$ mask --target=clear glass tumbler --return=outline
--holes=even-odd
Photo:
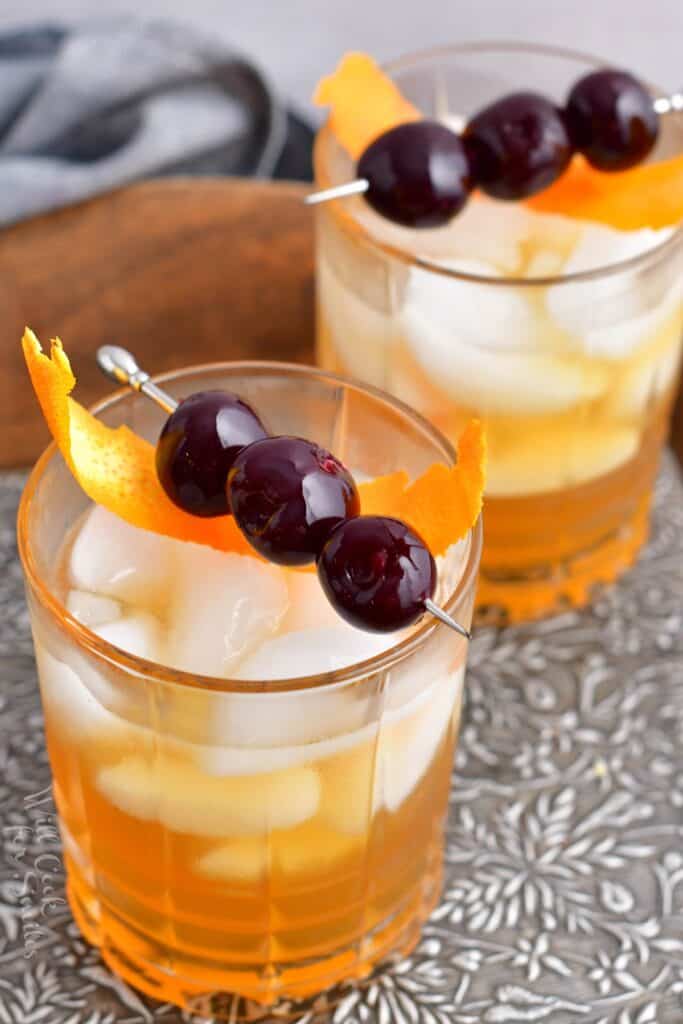
[[[65,608],[63,563],[69,539],[89,503],[53,445],[34,468],[20,506],[19,533],[72,910],[84,935],[99,948],[111,968],[143,992],[212,1018],[253,1019],[265,1003],[283,1016],[335,984],[367,974],[377,962],[410,949],[440,892],[443,829],[462,693],[467,643],[432,619],[380,656],[332,674],[255,682],[193,676],[124,653],[81,625]],[[379,392],[309,368],[263,363],[197,367],[160,378],[175,397],[210,388],[232,389],[265,411],[272,430],[312,437],[335,452],[357,472],[372,476],[400,469],[415,477],[435,461],[454,462],[450,444],[420,416]],[[470,624],[481,545],[481,523],[442,560],[439,597],[448,611],[464,624]],[[120,393],[95,410],[110,427],[124,423],[152,441],[159,434],[162,413],[138,395]]]
[[[486,422],[489,444],[486,526],[478,604],[516,621],[586,602],[594,584],[612,581],[633,562],[647,534],[650,502],[661,450],[666,438],[681,354],[683,230],[653,236],[648,231],[619,234],[597,225],[584,227],[566,217],[533,215],[522,203],[496,203],[475,198],[451,225],[437,230],[409,230],[376,216],[361,196],[317,207],[318,361],[324,368],[350,374],[393,393],[423,413],[453,441],[473,414]],[[426,115],[460,124],[473,112],[510,91],[531,88],[562,102],[573,82],[600,63],[568,52],[528,46],[486,44],[441,49],[393,61],[386,69],[403,94]],[[322,127],[315,148],[316,185],[322,189],[354,178],[354,167],[327,127]],[[683,117],[668,116],[657,156],[683,150]],[[572,269],[588,262],[595,268],[588,272]]]

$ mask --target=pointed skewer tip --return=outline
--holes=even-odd
[[[444,624],[455,631],[470,642],[472,638],[471,632],[457,622],[430,599],[426,599],[424,603],[426,611],[431,614]]]

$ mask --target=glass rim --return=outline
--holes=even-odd
[[[343,200],[330,203],[331,208],[337,207],[337,219],[343,231],[348,231],[350,222],[363,243],[405,264],[452,279],[497,287],[553,287],[591,281],[630,272],[666,256],[683,244],[683,223],[673,226],[669,235],[654,246],[626,259],[571,273],[529,277],[480,275],[448,267],[428,258],[413,254],[401,246],[380,240],[352,214],[338,215],[343,208]],[[451,55],[501,52],[522,54],[527,53],[580,61],[587,65],[599,68],[611,63],[593,55],[569,48],[529,42],[498,40],[483,40],[457,44],[446,44],[414,51],[381,63],[381,67],[391,74],[401,69]],[[317,188],[326,188],[336,184],[327,176],[319,184],[317,176],[322,148],[333,139],[327,119],[317,133],[314,148],[314,174]],[[644,83],[654,95],[666,94],[665,90],[642,78]],[[683,130],[683,115],[673,114],[665,116],[679,117]]]
[[[329,688],[358,680],[389,669],[403,661],[427,642],[436,631],[449,628],[427,614],[422,623],[406,638],[377,655],[335,671],[281,679],[245,680],[210,676],[178,670],[131,654],[104,639],[77,620],[39,573],[31,548],[30,529],[30,513],[37,488],[52,460],[61,456],[53,440],[40,456],[31,470],[20,499],[17,516],[17,537],[19,554],[27,584],[47,612],[77,645],[114,666],[158,682],[220,693],[272,693]],[[198,364],[155,375],[150,379],[162,385],[192,374],[225,372],[294,377],[315,377],[333,384],[341,384],[379,400],[408,419],[427,435],[450,464],[456,462],[456,453],[448,439],[424,417],[405,403],[380,389],[310,365],[261,360],[255,361],[247,360]],[[482,545],[482,515],[467,534],[469,542],[466,562],[457,583],[442,606],[451,615],[462,596],[476,584]],[[90,406],[89,411],[96,415],[131,396],[129,388],[120,388]]]

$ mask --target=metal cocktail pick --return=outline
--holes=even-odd
[[[371,185],[366,178],[359,178],[346,183],[311,193],[304,197],[304,202],[308,205],[314,205],[366,192]],[[662,115],[683,111],[683,90],[655,99],[652,103],[657,114]]]
[[[97,350],[96,357],[99,367],[106,376],[115,381],[143,394],[152,400],[166,412],[170,414],[177,409],[178,403],[152,381],[149,375],[139,367],[133,355],[123,347],[111,345],[104,345]]]
[[[96,358],[99,367],[105,375],[114,381],[142,394],[154,402],[166,412],[170,414],[178,408],[178,402],[155,384],[147,373],[139,367],[134,356],[122,346],[106,345],[97,349]],[[446,625],[468,640],[471,640],[471,632],[456,621],[430,599],[425,599],[424,606],[427,611]]]

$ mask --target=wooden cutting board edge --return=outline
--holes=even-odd
[[[223,179],[177,179],[150,180],[13,226],[0,233],[0,301],[3,312],[0,371],[0,466],[21,466],[33,461],[48,439],[24,366],[19,341],[25,324],[31,325],[45,347],[51,336],[60,335],[71,358],[78,381],[78,399],[87,405],[113,390],[94,365],[93,352],[99,344],[118,343],[134,350],[141,364],[154,374],[191,363],[242,358],[264,358],[302,362],[313,361],[314,322],[312,213],[303,203],[304,185]]]
[[[49,439],[28,380],[18,342],[26,323],[34,329],[44,345],[56,334],[62,337],[78,378],[78,399],[88,405],[112,390],[91,358],[97,345],[117,342],[134,350],[142,366],[160,373],[191,362],[245,358],[270,358],[284,361],[313,362],[314,314],[313,212],[301,202],[308,186],[298,183],[218,178],[171,178],[150,180],[14,225],[0,232],[0,302],[3,313],[0,361],[0,469],[32,463]],[[679,394],[672,427],[672,444],[683,463],[683,395]]]

